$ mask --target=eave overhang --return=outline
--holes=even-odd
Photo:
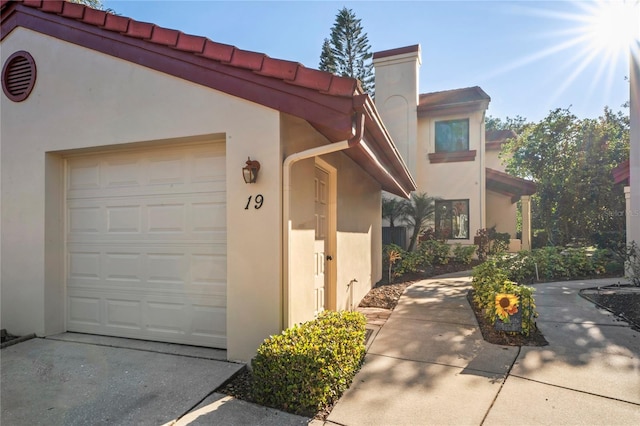
[[[533,195],[536,191],[536,185],[534,182],[507,174],[490,168],[486,168],[486,189],[490,191],[502,194],[510,197],[512,204],[516,202],[524,195]]]
[[[261,53],[246,51],[196,36],[96,10],[83,5],[62,1],[1,1],[1,10],[0,41],[16,28],[21,27],[115,57],[304,119],[331,142],[349,139],[353,131],[354,115],[364,113],[365,119],[364,142],[344,152],[380,183],[383,190],[405,197],[417,187],[384,125],[370,97],[364,94],[357,80],[307,68],[298,63],[271,58]]]

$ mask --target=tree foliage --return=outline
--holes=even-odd
[[[394,198],[382,197],[382,217],[388,220],[391,228],[395,228],[395,222],[403,219],[404,215],[404,204],[402,199]]]
[[[325,39],[322,48],[319,66],[320,70],[331,72],[338,75],[355,78],[359,80],[365,92],[373,95],[374,89],[372,54],[367,35],[363,30],[361,19],[357,18],[353,10],[343,7],[336,16],[329,39]]]
[[[94,9],[101,10],[111,13],[115,13],[113,9],[107,8],[106,9],[102,1],[103,0],[66,0],[73,3],[82,4],[90,7]]]
[[[527,119],[522,117],[518,115],[515,117],[508,117],[503,120],[497,117],[493,117],[489,115],[485,120],[485,131],[504,130],[513,130],[517,134],[522,133],[531,123],[527,121]]]
[[[413,251],[416,246],[417,241],[419,237],[425,230],[430,222],[433,221],[435,210],[435,198],[429,196],[425,193],[413,193],[410,200],[403,200],[403,216],[408,226],[413,229],[408,248],[409,252]]]
[[[606,107],[603,115],[596,119],[579,119],[567,109],[556,109],[538,123],[523,126],[520,136],[504,145],[503,151],[508,171],[513,175],[534,180],[537,185],[537,192],[532,198],[532,228],[546,231],[549,244],[562,245],[577,240],[594,242],[601,233],[614,232],[622,233],[624,229],[624,198],[621,188],[614,186],[611,170],[629,157],[629,118],[621,113],[614,113]]]

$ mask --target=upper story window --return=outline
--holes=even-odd
[[[474,161],[476,156],[476,151],[469,149],[470,145],[469,140],[469,118],[462,119],[435,121],[435,152],[427,154],[431,163],[443,163],[469,161]]]
[[[459,119],[455,120],[439,121],[435,122],[435,153],[448,152],[469,151],[469,119]]]

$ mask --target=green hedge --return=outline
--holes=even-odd
[[[538,281],[548,281],[572,279],[597,275],[607,272],[611,272],[609,265],[611,261],[610,251],[605,249],[547,247],[539,249],[535,249],[531,251],[521,251],[515,254],[506,254],[494,258],[496,265],[506,273],[508,279],[520,283],[532,283]]]
[[[298,414],[311,416],[327,405],[335,402],[348,387],[361,365],[365,350],[366,318],[359,312],[333,312],[325,311],[315,320],[291,327],[279,334],[266,339],[258,349],[256,357],[252,360],[253,376],[253,397],[258,403]]]

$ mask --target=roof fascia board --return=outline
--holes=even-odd
[[[452,115],[472,113],[478,111],[483,111],[487,109],[489,102],[485,100],[480,101],[475,101],[457,104],[450,104],[427,106],[418,106],[417,113],[419,118],[426,117],[431,117],[445,114]]]

